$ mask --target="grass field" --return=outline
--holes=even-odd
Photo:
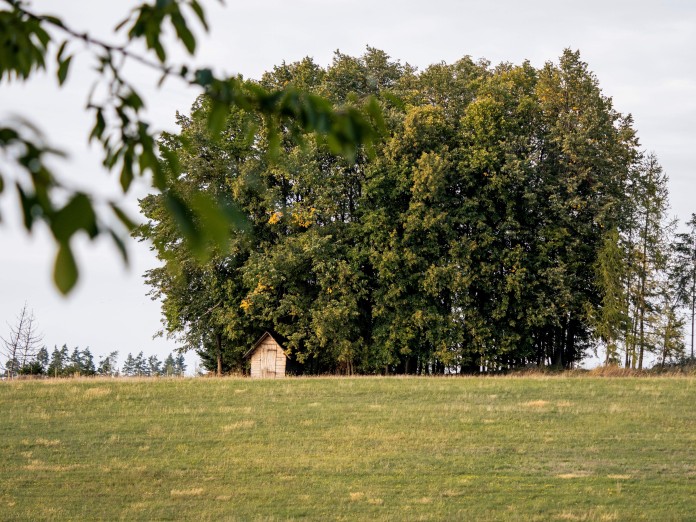
[[[696,377],[649,378],[527,377],[521,378],[316,378],[261,381],[238,379],[133,380],[73,380],[0,383],[0,520],[47,520],[151,520],[174,519],[216,520],[353,519],[423,520],[696,520]]]

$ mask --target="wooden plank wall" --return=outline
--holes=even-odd
[[[267,337],[257,348],[251,355],[251,378],[281,378],[285,377],[286,361],[286,357],[281,347],[271,338]]]

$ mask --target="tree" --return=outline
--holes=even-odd
[[[675,260],[672,273],[676,288],[676,296],[679,303],[683,306],[688,309],[691,321],[690,350],[690,357],[694,360],[694,323],[696,315],[696,214],[692,214],[690,220],[686,223],[687,231],[682,233],[677,234],[674,247],[675,251]]]
[[[634,260],[635,274],[635,284],[631,290],[634,312],[631,342],[626,351],[626,365],[642,369],[645,351],[655,351],[655,344],[653,324],[659,316],[655,301],[659,293],[659,280],[667,267],[669,246],[666,221],[668,206],[667,178],[653,153],[649,154],[642,162],[637,170],[638,176],[634,193],[637,197],[635,209],[637,213],[637,224],[636,237],[631,254]]]
[[[392,60],[381,51],[369,48],[361,58],[338,54],[325,70],[308,59],[277,67],[263,76],[260,83],[270,90],[281,84],[331,96],[334,103],[366,104],[371,98],[379,102],[388,133],[374,145],[375,155],[361,150],[352,163],[334,155],[324,142],[306,134],[301,145],[284,132],[272,162],[267,155],[270,143],[259,119],[256,134],[245,132],[254,116],[232,109],[224,121],[223,142],[212,139],[205,125],[212,106],[204,97],[195,103],[189,116],[179,117],[180,133],[162,136],[163,170],[173,161],[179,165],[183,198],[194,198],[199,186],[213,195],[230,192],[247,225],[247,233],[227,229],[228,247],[211,249],[207,262],[197,264],[167,212],[163,195],[150,195],[140,203],[147,222],[136,230],[136,236],[150,241],[162,265],[145,274],[153,297],[163,301],[163,333],[177,337],[183,349],[196,349],[208,371],[243,370],[242,354],[265,329],[277,335],[293,363],[310,373],[440,373],[500,371],[532,363],[569,368],[582,359],[598,337],[616,345],[628,336],[619,331],[628,307],[620,301],[628,294],[619,277],[622,269],[630,185],[640,154],[630,118],[618,114],[577,52],[565,51],[558,64],[549,63],[538,71],[529,64],[496,66],[465,58],[451,65],[439,64],[419,73]]]
[[[36,357],[36,360],[39,365],[41,369],[40,373],[44,374],[47,373],[48,368],[49,364],[49,354],[45,345],[39,351]]]
[[[268,91],[255,82],[246,82],[237,77],[217,77],[210,68],[168,62],[168,50],[162,38],[163,33],[173,30],[176,41],[192,56],[197,42],[190,28],[196,23],[207,31],[208,25],[203,7],[198,0],[160,0],[140,3],[114,31],[125,37],[126,43],[121,45],[75,30],[63,19],[35,12],[21,0],[3,0],[0,12],[0,82],[27,81],[45,67],[48,57],[54,57],[58,64],[57,81],[60,87],[68,81],[71,65],[87,54],[96,62],[94,85],[105,89],[93,89],[86,105],[95,121],[88,138],[102,146],[104,167],[119,171],[119,180],[125,195],[135,179],[151,173],[152,188],[164,194],[168,212],[187,243],[203,258],[210,243],[224,245],[227,238],[218,231],[229,225],[239,225],[238,216],[226,211],[229,201],[211,199],[201,191],[194,200],[180,198],[175,177],[160,168],[156,133],[144,116],[146,104],[129,79],[127,68],[132,61],[148,67],[161,76],[160,85],[167,80],[177,80],[204,93],[212,104],[206,125],[213,135],[219,134],[229,108],[240,108],[266,120],[269,140],[275,144],[279,127],[291,129],[294,134],[309,130],[323,139],[333,151],[353,158],[359,145],[371,142],[375,134],[374,122],[380,119],[375,105],[366,113],[351,107],[336,109],[325,99],[290,88]],[[134,223],[116,202],[103,202],[94,195],[63,185],[51,168],[51,158],[62,154],[46,143],[34,125],[19,121],[0,122],[0,147],[22,175],[15,185],[27,232],[31,230],[38,220],[46,223],[56,243],[57,254],[54,266],[54,280],[61,293],[68,293],[77,281],[78,269],[71,246],[72,236],[84,232],[92,239],[102,236],[111,237],[126,261],[127,253],[122,232],[134,229]],[[120,226],[114,226],[96,210],[100,203],[104,203]],[[147,50],[142,54],[133,49],[142,42]],[[0,193],[5,185],[5,176],[0,172]],[[109,93],[101,98],[95,92]]]
[[[147,358],[147,375],[152,376],[158,376],[162,375],[162,367],[161,369],[162,363],[158,359],[156,355],[153,355]]]
[[[68,362],[68,348],[64,344],[60,350],[55,346],[51,354],[51,357],[47,372],[49,376],[56,377],[63,375],[66,366]]]
[[[122,375],[127,376],[133,376],[137,374],[136,362],[131,353],[129,352],[125,360],[121,371]]]
[[[39,352],[42,347],[43,336],[37,332],[36,320],[32,311],[28,309],[28,305],[25,302],[13,325],[8,324],[10,333],[7,338],[0,337],[0,341],[2,345],[1,355],[5,358],[5,374],[10,380],[19,374],[21,369],[29,365]]]
[[[118,375],[118,368],[117,363],[118,355],[118,351],[113,351],[107,355],[100,358],[96,372],[100,375],[113,377]]]
[[[612,229],[606,236],[598,257],[596,267],[599,287],[601,291],[601,303],[595,310],[590,312],[595,333],[601,340],[606,348],[605,365],[619,365],[620,361],[618,348],[629,319],[628,315],[625,283],[626,263],[624,252],[621,248],[618,229]]]
[[[88,376],[92,376],[96,374],[96,370],[93,356],[90,351],[88,347],[84,349],[81,355],[81,359],[80,374]]]
[[[179,353],[175,359],[174,371],[174,375],[180,376],[184,376],[187,367],[183,353]]]
[[[169,377],[175,375],[175,367],[176,363],[172,354],[170,353],[164,361],[162,365],[162,374]]]

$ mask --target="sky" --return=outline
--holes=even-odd
[[[175,52],[171,60],[209,66],[217,72],[256,78],[282,61],[291,62],[310,55],[319,65],[329,65],[335,51],[358,56],[369,46],[384,50],[393,58],[422,69],[433,63],[454,61],[466,55],[493,63],[530,61],[536,67],[558,59],[564,48],[577,49],[596,75],[605,95],[612,97],[616,110],[633,115],[642,147],[656,154],[670,179],[672,214],[684,221],[696,210],[696,4],[693,0],[588,0],[418,1],[313,0],[227,1],[225,5],[211,1],[204,2],[211,28],[207,36],[200,31],[197,53],[193,59]],[[122,362],[128,352],[164,357],[178,345],[172,340],[152,337],[161,328],[159,303],[148,298],[142,273],[158,264],[147,244],[130,242],[131,265],[125,268],[112,244],[102,239],[92,243],[81,237],[76,243],[81,274],[78,286],[67,298],[60,296],[50,280],[55,251],[47,232],[40,228],[29,236],[21,227],[13,190],[0,195],[0,335],[4,337],[25,302],[33,311],[47,346],[89,347],[97,357],[118,349]],[[40,127],[51,143],[68,153],[68,159],[53,164],[64,182],[109,197],[119,197],[116,180],[101,168],[98,151],[86,145],[91,121],[83,106],[94,77],[89,53],[78,46],[68,82],[59,90],[53,67],[24,84],[0,84],[0,120],[20,115]],[[84,0],[41,1],[30,2],[34,11],[59,15],[68,25],[110,41],[123,41],[112,29],[137,2],[99,2]],[[139,67],[129,67],[127,72],[139,87],[148,107],[147,117],[155,129],[173,131],[176,110],[186,114],[198,92],[172,81],[157,89],[157,77]],[[146,185],[138,185],[122,198],[133,217],[137,216],[137,198],[146,194]],[[191,371],[198,360],[192,353],[186,357]]]

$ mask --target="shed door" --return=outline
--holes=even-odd
[[[274,377],[276,373],[276,351],[274,347],[265,347],[263,350],[261,360],[261,377]]]

